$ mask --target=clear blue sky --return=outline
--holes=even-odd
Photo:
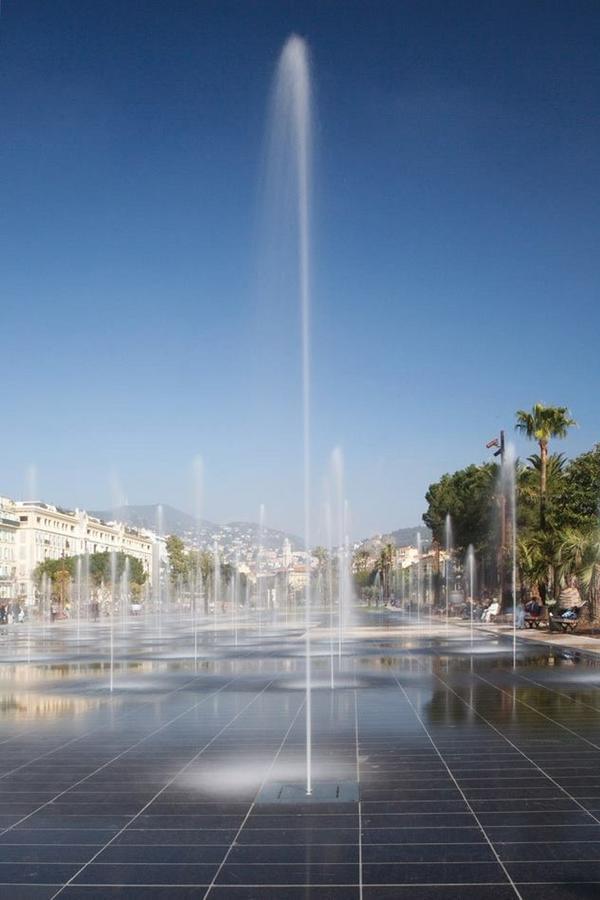
[[[560,447],[572,455],[599,440],[600,232],[600,8],[597,2],[323,2],[196,0],[3,0],[0,24],[0,277],[2,380],[0,493],[22,496],[29,463],[38,466],[38,494],[53,502],[98,508],[112,504],[116,479],[130,502],[169,502],[192,510],[191,460],[199,452],[206,466],[205,516],[219,520],[257,518],[260,501],[267,505],[267,523],[299,531],[301,524],[298,314],[293,300],[269,311],[256,295],[258,186],[269,86],[279,49],[292,30],[306,37],[312,49],[318,117],[315,223],[314,370],[314,433],[315,505],[331,447],[344,448],[355,535],[411,524],[420,518],[426,486],[443,472],[485,458],[484,443],[503,426],[511,433],[515,409],[538,401],[569,405],[582,426]]]

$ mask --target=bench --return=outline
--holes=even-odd
[[[535,628],[539,628],[542,623],[545,619],[542,613],[535,614],[531,613],[525,613],[524,621],[526,626],[531,629],[535,627]]]
[[[581,607],[578,612],[577,616],[574,618],[566,618],[562,615],[554,614],[550,611],[549,615],[549,631],[561,631],[564,633],[574,633],[578,626],[581,618]]]

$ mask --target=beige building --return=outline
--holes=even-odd
[[[19,521],[10,501],[0,496],[0,603],[16,599],[17,590],[16,537]]]
[[[107,523],[92,517],[82,510],[71,511],[37,501],[16,501],[11,503],[12,511],[18,522],[16,533],[16,578],[18,595],[31,605],[35,600],[35,585],[33,575],[36,566],[44,560],[107,551],[123,552],[141,561],[151,582],[153,571],[153,546],[156,538],[152,533],[137,531],[119,523]]]

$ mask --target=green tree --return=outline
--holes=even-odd
[[[566,467],[556,502],[559,509],[562,523],[567,527],[588,529],[598,522],[600,498],[600,444],[597,444],[594,448],[569,461]]]
[[[46,575],[54,585],[56,581],[59,572],[67,571],[70,578],[73,578],[75,569],[75,557],[63,557],[56,559],[47,559],[39,563],[34,570],[34,578],[37,584],[41,584],[43,575]]]
[[[358,573],[368,571],[370,561],[371,557],[369,551],[364,547],[363,547],[356,550],[353,557],[353,568]]]
[[[539,504],[541,480],[541,458],[539,454],[534,454],[527,459],[527,465],[517,462],[517,497],[518,529],[519,533],[530,533],[537,532],[539,528]],[[546,474],[546,520],[547,530],[552,530],[560,527],[563,519],[561,505],[567,462],[564,454],[550,454],[547,461]]]
[[[563,579],[568,582],[575,578],[583,594],[590,604],[590,611],[593,618],[597,618],[600,613],[600,530],[595,526],[587,529],[566,529],[562,537],[558,552],[558,558]]]
[[[326,572],[329,559],[328,551],[323,546],[317,546],[312,550],[312,555],[317,561],[317,574],[322,575]]]
[[[388,601],[390,596],[391,575],[396,553],[396,546],[389,541],[382,549],[377,560],[375,568],[375,572],[379,572],[381,581],[384,603]]]
[[[72,556],[58,559],[47,559],[40,563],[34,571],[34,578],[39,586],[44,573],[50,578],[55,596],[59,599],[66,597],[67,583],[75,577],[76,566],[78,557]],[[93,553],[89,557],[89,563],[90,583],[97,588],[110,583],[112,576],[112,555],[109,551]],[[118,551],[115,555],[115,573],[117,578],[122,577],[125,568],[126,560],[129,560],[129,579],[132,587],[143,585],[147,578],[141,560]]]
[[[214,560],[213,555],[210,551],[204,550],[196,550],[189,553],[189,569],[200,584],[200,578],[203,587],[204,607],[205,614],[208,615],[209,611],[209,599],[213,582],[214,574]]]
[[[540,453],[539,525],[543,531],[546,527],[546,508],[548,457],[548,448],[550,439],[566,437],[568,430],[577,424],[566,407],[547,407],[540,403],[536,403],[529,412],[525,410],[517,410],[515,429],[530,439],[538,442]]]
[[[56,572],[54,580],[55,592],[60,605],[64,608],[70,597],[70,590],[72,579],[71,573],[67,567],[63,564]]]
[[[364,594],[365,590],[370,583],[374,574],[371,563],[372,562],[371,555],[365,546],[356,550],[353,556],[352,566],[353,578],[358,594],[360,595]]]
[[[517,541],[517,566],[520,578],[521,587],[530,591],[536,590],[542,600],[545,604],[550,590],[556,598],[560,589],[561,579],[561,567],[559,554],[563,535],[560,530],[554,529],[544,531],[536,530],[522,534]]]
[[[177,584],[179,580],[187,577],[189,572],[190,562],[185,550],[185,546],[181,538],[176,535],[169,535],[166,540],[166,548],[168,556],[170,574],[173,584]]]
[[[427,510],[423,516],[423,520],[433,533],[433,539],[443,546],[445,521],[448,513],[452,519],[456,549],[463,553],[471,543],[478,552],[482,552],[488,547],[493,530],[496,511],[496,484],[498,472],[498,467],[494,462],[481,465],[471,465],[452,474],[446,474],[437,482],[430,485],[426,494]]]

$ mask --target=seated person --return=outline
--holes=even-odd
[[[558,615],[561,619],[570,620],[574,620],[578,618],[578,608],[572,608],[565,610],[559,611]]]
[[[578,588],[573,584],[569,584],[561,590],[558,600],[555,616],[567,621],[579,619],[582,603],[581,597]]]
[[[495,597],[490,604],[484,612],[482,616],[482,621],[484,622],[491,623],[493,619],[498,615],[500,609],[500,605],[497,599]]]
[[[481,602],[477,601],[474,608],[474,619],[480,622],[485,611],[485,608]]]
[[[538,598],[533,597],[525,605],[525,610],[528,615],[537,617],[537,616],[541,615],[543,608]]]

